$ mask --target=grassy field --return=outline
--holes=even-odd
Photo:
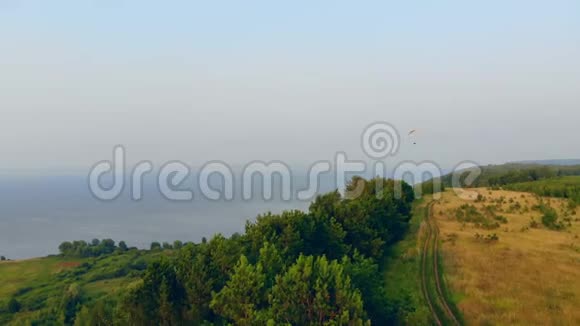
[[[68,258],[56,256],[17,261],[10,261],[0,262],[0,325],[25,319],[28,315],[41,312],[52,304],[60,301],[66,290],[73,284],[79,287],[81,297],[90,300],[96,300],[105,296],[114,295],[117,291],[136,279],[145,268],[147,263],[164,252],[149,252],[133,250],[132,251],[94,258]],[[5,309],[7,302],[12,298],[16,299],[22,306],[21,312],[12,316]]]
[[[576,325],[580,324],[580,216],[568,200],[541,198],[533,194],[498,190],[472,189],[471,200],[460,199],[452,190],[446,191],[434,207],[434,215],[441,232],[443,261],[446,281],[467,325]],[[539,205],[552,207],[557,212],[559,221],[566,227],[556,231],[542,226],[542,214]]]
[[[0,262],[0,278],[2,281],[0,288],[0,298],[10,298],[23,288],[32,287],[36,284],[42,284],[49,280],[56,274],[70,268],[80,264],[80,260],[70,259],[66,259],[58,257],[49,257],[45,258],[40,258],[18,261],[8,261]]]

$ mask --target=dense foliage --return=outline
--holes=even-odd
[[[116,245],[114,240],[110,239],[102,239],[104,240],[94,239],[89,243],[83,240],[70,242],[67,241],[60,244],[59,249],[61,255],[71,257],[95,257],[112,253],[116,251],[127,251],[128,248],[124,241],[120,241],[118,245]]]
[[[419,184],[415,185],[415,189],[417,194],[421,193],[423,195],[428,195],[437,193],[445,191],[446,185],[442,182],[441,178],[435,178],[426,181]]]
[[[162,245],[155,244],[149,254],[157,251],[157,257],[138,269],[129,264],[120,271],[129,281],[111,295],[86,295],[79,284],[91,270],[90,266],[80,266],[60,274],[61,299],[39,301],[35,307],[28,303],[21,306],[11,303],[12,309],[36,310],[41,307],[41,312],[18,319],[23,322],[56,321],[66,324],[85,325],[193,325],[204,324],[275,325],[279,324],[314,325],[365,325],[371,322],[379,325],[397,322],[395,303],[387,298],[379,264],[386,251],[405,234],[408,228],[414,196],[413,190],[407,183],[381,179],[366,180],[355,177],[349,185],[345,197],[335,191],[318,197],[311,205],[308,212],[288,211],[278,214],[263,214],[247,224],[245,234],[235,234],[228,238],[218,234],[208,241],[196,244]],[[122,250],[107,240],[92,243],[74,242],[61,245],[62,254],[68,256],[101,256],[106,258],[92,258],[101,261],[110,257],[124,257],[141,252],[134,249]],[[398,185],[403,190],[399,197],[394,190]],[[19,294],[13,297],[14,301],[25,297]]]
[[[531,192],[541,196],[567,198],[580,205],[580,177],[562,177],[532,182],[518,183],[505,186],[504,188],[515,191]]]
[[[473,169],[468,169],[461,172],[459,177],[460,185],[464,187],[501,187],[510,184],[535,181],[567,176],[580,176],[580,165],[567,166],[555,165],[522,164],[520,163],[507,163],[509,164],[498,165],[480,166],[481,174],[472,184],[465,184],[465,179]],[[448,187],[452,187],[452,174],[442,177],[443,184]]]

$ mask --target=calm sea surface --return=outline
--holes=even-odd
[[[89,241],[94,238],[111,238],[116,241],[125,240],[128,245],[146,248],[153,241],[200,241],[202,237],[210,237],[217,232],[226,235],[243,231],[246,220],[255,218],[257,214],[269,211],[278,212],[287,209],[307,209],[309,202],[299,201],[284,201],[275,198],[270,201],[266,201],[260,198],[249,201],[238,199],[231,201],[211,201],[201,198],[200,193],[192,202],[171,202],[163,198],[157,188],[150,184],[144,188],[144,200],[136,202],[129,199],[129,192],[127,188],[119,199],[109,202],[103,202],[96,199],[90,194],[85,176],[0,176],[0,254],[12,259],[18,259],[55,254],[60,243],[67,240],[84,240]],[[325,187],[324,192],[333,187]]]

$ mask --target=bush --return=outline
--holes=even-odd
[[[475,225],[476,227],[485,229],[490,230],[496,229],[500,227],[500,224],[497,222],[492,222],[486,219],[481,223],[476,223]]]
[[[492,242],[499,241],[499,238],[496,233],[485,235],[477,233],[474,235],[476,240],[484,241],[485,242]]]
[[[507,224],[508,222],[507,218],[501,215],[498,215],[494,216],[494,218],[497,222],[498,221],[503,224]]]
[[[540,210],[543,214],[542,219],[541,217],[542,224],[546,227],[550,229],[555,230],[563,228],[563,226],[558,220],[558,215],[555,209],[552,208],[552,207],[541,204],[540,206]]]
[[[550,210],[546,212],[545,212],[541,219],[543,225],[550,229],[559,229],[558,217],[556,211],[554,210]]]
[[[16,313],[20,311],[21,307],[21,305],[18,300],[17,301],[14,297],[10,299],[7,305],[7,309],[9,313]]]

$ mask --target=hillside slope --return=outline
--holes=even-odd
[[[580,312],[577,308],[580,304],[580,216],[575,207],[565,200],[539,197],[533,194],[507,191],[496,191],[480,188],[472,190],[479,195],[475,201],[465,201],[460,199],[450,190],[443,193],[441,199],[434,205],[435,217],[441,233],[445,277],[455,300],[468,325],[580,325]],[[545,214],[554,211],[561,228],[553,229],[543,224]]]
[[[58,256],[54,256],[17,261],[8,261],[0,262],[0,278],[2,282],[0,286],[0,324],[6,324],[10,321],[17,324],[21,320],[35,319],[44,320],[48,323],[57,322],[50,311],[52,307],[61,305],[66,299],[64,295],[68,290],[74,288],[76,293],[76,299],[82,298],[86,301],[92,302],[110,297],[116,298],[124,287],[137,279],[151,262],[157,259],[162,255],[170,255],[171,251],[155,251],[131,250],[127,252],[92,258],[74,258]],[[16,302],[16,306],[10,307],[9,301]]]

